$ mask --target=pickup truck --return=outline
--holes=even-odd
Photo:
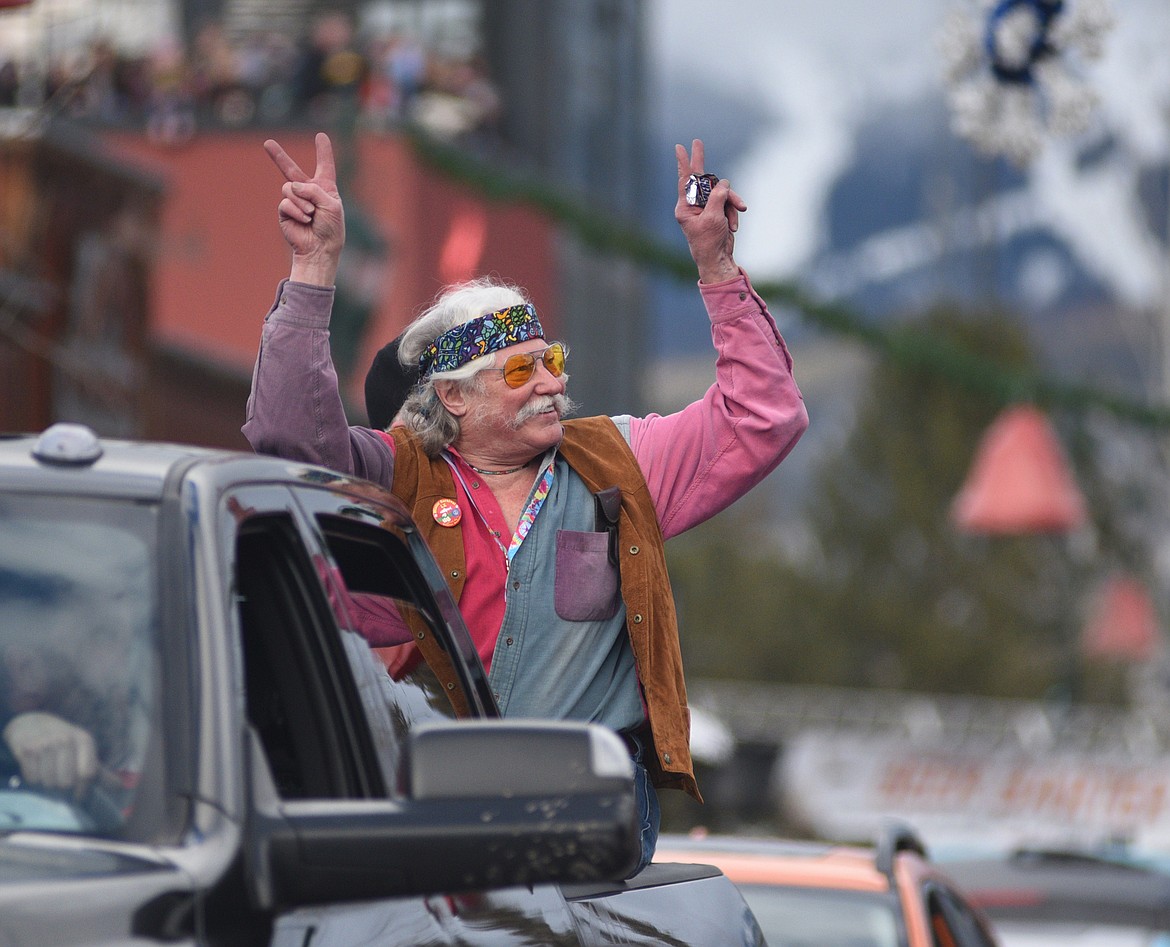
[[[655,864],[624,882],[638,849],[630,758],[618,736],[596,725],[501,718],[455,600],[404,507],[381,487],[320,468],[247,454],[177,445],[106,440],[81,425],[60,424],[38,434],[0,437],[0,946],[263,945],[315,947],[471,944],[760,944],[764,937],[737,889],[711,866]],[[384,650],[370,646],[370,628],[412,613],[413,634],[434,634],[457,671],[458,684],[447,690],[409,641]]]

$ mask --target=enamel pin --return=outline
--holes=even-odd
[[[432,510],[433,519],[440,525],[446,527],[455,527],[460,521],[463,513],[456,501],[448,498],[443,498],[436,501]]]

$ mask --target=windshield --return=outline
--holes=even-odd
[[[131,815],[154,707],[152,667],[155,644],[155,605],[154,508],[130,503],[68,498],[7,496],[0,499],[0,737],[0,831],[33,830],[120,835]]]
[[[739,883],[738,888],[755,915],[769,945],[779,947],[900,947],[903,943],[893,901],[887,896],[867,892]]]

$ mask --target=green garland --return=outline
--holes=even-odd
[[[799,312],[808,322],[830,332],[858,340],[901,369],[928,372],[1004,405],[1021,401],[1082,412],[1095,408],[1137,425],[1160,428],[1170,427],[1170,406],[1145,404],[1124,396],[994,364],[983,353],[975,353],[927,331],[906,326],[882,327],[866,321],[845,305],[816,300],[791,281],[753,283],[759,294],[771,303]],[[695,280],[694,264],[690,256],[598,212],[533,177],[508,174],[461,149],[437,141],[415,130],[407,134],[420,161],[447,177],[469,187],[492,201],[530,205],[576,235],[584,244],[598,252],[615,255],[686,281]]]

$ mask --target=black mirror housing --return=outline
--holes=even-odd
[[[540,721],[467,720],[423,725],[410,735],[400,776],[401,799],[284,801],[273,806],[260,804],[267,791],[257,792],[251,844],[262,900],[281,908],[399,896],[558,882],[586,882],[621,878],[631,870],[641,853],[633,787],[633,766],[623,743],[612,731],[598,725]]]

